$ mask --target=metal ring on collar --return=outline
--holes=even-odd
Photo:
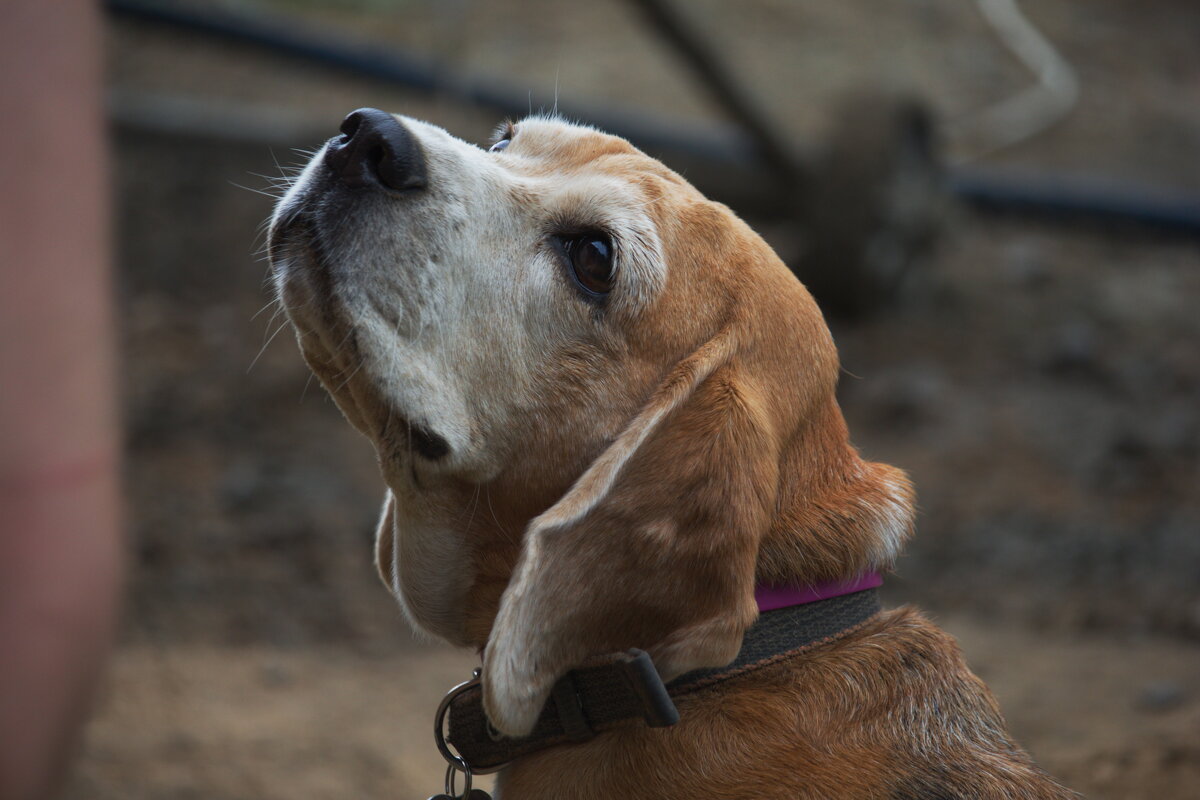
[[[445,719],[451,702],[460,694],[480,684],[481,669],[476,668],[472,678],[450,689],[441,701],[435,714],[434,731],[435,742],[439,751],[450,767],[463,772],[469,777],[472,771],[470,766],[461,755],[452,752],[446,740],[444,732]]]

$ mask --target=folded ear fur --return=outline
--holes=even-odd
[[[779,437],[772,429],[759,390],[729,357],[735,348],[734,333],[726,329],[677,366],[630,425],[585,472],[563,498],[530,524],[517,567],[505,593],[484,654],[483,685],[488,716],[500,732],[520,736],[530,731],[556,679],[589,656],[637,647],[648,650],[665,680],[696,667],[729,663],[739,649],[743,632],[757,615],[753,592],[758,542],[769,527],[778,483]]]

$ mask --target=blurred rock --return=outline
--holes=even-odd
[[[1003,259],[1004,274],[1007,281],[1018,288],[1033,289],[1041,288],[1050,282],[1052,276],[1048,266],[1043,248],[1030,239],[1023,238],[1014,241],[1005,247]]]
[[[294,684],[294,676],[288,668],[279,664],[269,664],[262,667],[259,674],[260,683],[267,688],[285,688]]]
[[[262,495],[265,482],[260,463],[254,460],[244,458],[235,460],[225,469],[220,481],[219,490],[222,501],[230,510],[244,510],[254,505],[257,498]]]
[[[1160,713],[1173,710],[1183,705],[1186,698],[1185,694],[1181,687],[1174,683],[1163,681],[1147,683],[1139,692],[1136,702],[1136,707],[1142,711],[1152,713]]]
[[[940,416],[940,411],[950,393],[950,385],[944,371],[934,364],[919,363],[884,372],[871,378],[862,389],[862,399],[878,423],[885,425],[909,425],[928,422]]]
[[[1061,324],[1051,335],[1043,362],[1046,372],[1062,377],[1101,377],[1103,372],[1101,359],[1099,338],[1094,325],[1088,321],[1078,320]]]

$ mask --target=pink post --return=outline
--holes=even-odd
[[[30,800],[49,797],[61,781],[113,634],[121,569],[118,475],[119,433],[117,423],[108,226],[108,195],[101,86],[102,70],[99,4],[85,1],[4,0],[0,5],[0,307],[0,798]]]

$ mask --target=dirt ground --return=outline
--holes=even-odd
[[[441,771],[430,733],[432,716],[442,692],[474,666],[471,657],[440,646],[408,643],[397,630],[387,644],[367,648],[339,643],[292,647],[198,643],[167,647],[128,643],[118,651],[101,713],[89,731],[88,748],[68,796],[104,800],[155,798],[397,798],[430,796],[440,784]],[[1195,646],[1163,638],[1049,634],[975,619],[953,617],[940,620],[961,642],[973,666],[998,695],[1012,730],[1045,769],[1092,798],[1194,798],[1200,782],[1200,705],[1194,701],[1200,689]]]
[[[473,656],[414,639],[370,568],[369,540],[382,491],[371,452],[310,378],[271,304],[257,230],[272,200],[240,187],[267,188],[268,176],[331,133],[346,110],[371,104],[433,119],[478,142],[495,122],[487,115],[124,21],[111,28],[112,86],[127,97],[186,97],[207,103],[216,129],[236,118],[229,105],[260,110],[310,133],[268,146],[269,135],[173,134],[128,122],[118,126],[115,145],[132,571],[124,628],[66,798],[401,798],[434,794],[442,775],[429,731],[433,709],[447,687],[470,674]],[[1200,245],[1123,231],[1057,227],[953,211],[937,250],[887,314],[834,328],[846,371],[840,393],[854,439],[868,456],[909,470],[922,504],[917,538],[886,588],[889,603],[919,602],[960,639],[970,663],[997,693],[1014,732],[1042,766],[1091,798],[1175,800],[1200,796],[1200,491]],[[745,78],[798,141],[819,139],[833,98],[850,87],[883,83],[917,90],[951,121],[1022,86],[1026,79],[989,37],[969,4],[950,1],[726,4],[705,0],[686,6],[705,31],[718,35]],[[1076,66],[1084,89],[1078,106],[1062,126],[987,163],[1090,172],[1200,192],[1200,8],[1191,3],[1043,0],[1028,10]],[[226,3],[292,11],[332,32],[369,35],[449,59],[457,68],[529,83],[534,107],[558,94],[643,107],[702,124],[714,115],[619,2],[348,3],[336,14],[324,4]]]

